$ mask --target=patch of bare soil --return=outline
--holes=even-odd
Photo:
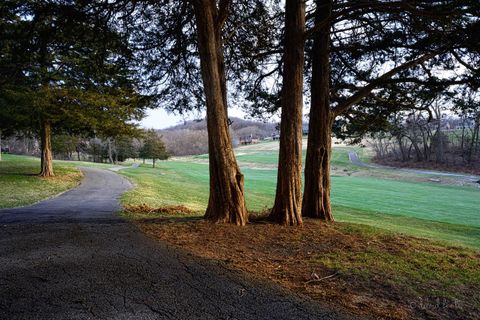
[[[360,316],[370,316],[374,318],[405,319],[419,318],[444,319],[476,319],[480,313],[480,253],[471,250],[445,247],[421,239],[385,233],[369,227],[343,223],[327,224],[315,220],[307,219],[302,227],[295,228],[276,225],[258,219],[245,227],[209,223],[197,218],[173,218],[164,216],[150,219],[139,219],[135,221],[144,232],[153,237],[190,251],[198,256],[221,261],[229,268],[238,269],[275,282],[301,294],[307,295],[335,308],[343,308]]]
[[[193,213],[192,210],[184,206],[178,205],[180,206],[166,206],[157,208],[151,207],[146,204],[139,205],[127,205],[125,208],[126,211],[132,214],[138,213],[145,214],[156,214],[175,215],[182,214],[189,215]]]

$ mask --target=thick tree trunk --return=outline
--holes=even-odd
[[[330,195],[331,189],[330,167],[331,153],[331,132],[332,118],[329,114],[329,108],[323,108],[327,109],[321,117],[319,117],[318,122],[314,127],[309,127],[309,134],[306,159],[305,172],[305,185],[302,209],[302,215],[307,217],[318,218],[327,221],[334,221],[331,205]],[[310,118],[310,125],[316,120]],[[314,133],[311,134],[313,128]]]
[[[155,157],[152,162],[153,162],[153,168],[155,168],[156,162]]]
[[[201,64],[203,83],[207,105],[207,125],[208,131],[209,153],[210,191],[208,206],[204,218],[216,223],[232,223],[238,225],[246,225],[248,218],[244,195],[243,176],[236,161],[233,150],[227,121],[226,90],[225,77],[223,69],[223,58],[221,54],[223,50],[222,41],[220,36],[222,24],[219,20],[219,13],[214,0],[193,0],[197,27],[198,45]]]
[[[286,0],[285,23],[285,39],[283,81],[281,104],[282,110],[280,132],[280,145],[276,195],[274,204],[270,216],[274,220],[285,225],[302,225],[301,215],[302,187],[301,179],[302,169],[302,127],[303,93],[304,46],[305,28],[305,2],[298,0]]]
[[[54,176],[53,165],[52,149],[51,140],[51,124],[47,121],[43,121],[42,125],[41,134],[41,171],[39,175],[43,177],[50,177]]]
[[[331,209],[330,192],[330,169],[331,147],[331,129],[333,121],[333,115],[330,110],[330,89],[329,84],[330,78],[329,57],[330,35],[330,23],[325,23],[325,19],[329,19],[331,10],[331,0],[316,0],[317,7],[315,15],[315,26],[323,25],[318,29],[314,35],[313,42],[311,92],[311,103],[309,125],[309,130],[305,169],[305,186],[303,199],[302,214],[304,216],[322,219],[328,221],[334,221]]]

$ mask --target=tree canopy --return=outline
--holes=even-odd
[[[42,161],[42,175],[53,175],[48,149],[51,129],[56,132],[65,131],[89,132],[93,134],[102,133],[106,135],[125,134],[134,130],[135,124],[131,121],[141,119],[148,99],[140,93],[135,81],[136,75],[132,65],[133,55],[126,35],[121,33],[106,16],[98,14],[94,6],[84,1],[6,1],[1,4],[2,20],[2,53],[5,58],[2,62],[0,88],[0,101],[3,113],[7,114],[5,127],[20,129],[24,127],[35,128],[42,137],[43,144]],[[44,163],[49,165],[43,168]]]

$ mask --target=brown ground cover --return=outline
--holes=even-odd
[[[415,318],[446,319],[478,319],[480,312],[480,253],[469,249],[449,247],[426,240],[390,233],[366,226],[344,223],[327,224],[311,219],[305,220],[304,226],[299,228],[279,226],[257,218],[245,227],[211,224],[196,216],[189,216],[184,213],[173,215],[170,209],[167,214],[161,215],[127,211],[127,216],[134,219],[139,228],[152,237],[182,248],[202,257],[222,262],[228,268],[245,271],[263,279],[271,280],[298,293],[307,295],[333,307],[340,307],[357,315],[370,316],[374,318],[407,319]]]

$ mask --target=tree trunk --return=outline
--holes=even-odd
[[[0,132],[0,162],[2,159],[2,138],[1,134],[2,136],[1,129]]]
[[[313,42],[311,92],[311,102],[308,139],[305,170],[305,186],[303,199],[302,214],[304,216],[322,219],[328,221],[334,221],[331,208],[330,191],[331,130],[334,117],[330,110],[330,92],[329,83],[330,79],[329,58],[330,34],[330,23],[325,23],[325,19],[329,19],[331,8],[331,0],[316,0],[317,6],[315,17],[315,25],[317,26],[324,23],[321,28],[314,34]]]
[[[155,168],[155,164],[156,164],[155,158],[152,159],[153,164],[153,168]]]
[[[198,41],[198,46],[200,57],[203,83],[207,106],[207,121],[209,152],[210,193],[208,205],[205,215],[206,219],[216,223],[232,223],[238,225],[245,225],[248,221],[248,216],[246,208],[244,195],[243,176],[236,161],[233,150],[228,125],[228,119],[226,101],[226,90],[225,77],[223,69],[223,56],[220,54],[223,50],[221,35],[222,24],[215,0],[193,0],[196,21]]]
[[[285,225],[302,225],[301,215],[302,187],[301,179],[302,169],[302,127],[303,93],[304,46],[305,28],[305,2],[298,0],[286,0],[285,9],[285,37],[283,81],[281,100],[282,113],[281,118],[279,160],[275,201],[270,216],[274,220]]]
[[[108,155],[110,164],[113,164],[114,163],[112,153],[111,139],[109,138],[107,139],[108,149]]]
[[[49,121],[43,121],[42,125],[41,134],[41,171],[39,175],[43,177],[50,177],[54,176],[53,165],[52,149],[51,140],[51,125]]]
[[[114,155],[115,153],[114,160],[114,164],[117,165],[118,163],[118,152],[115,140],[114,142]]]
[[[467,157],[467,163],[470,164],[472,163],[475,155],[479,138],[480,126],[480,114],[479,114],[475,117],[474,128],[472,131],[472,136],[470,146]]]
[[[465,154],[466,156],[465,147],[465,125],[464,121],[465,121],[462,117],[462,129],[461,140],[461,144],[462,160],[464,164],[465,162]]]
[[[405,147],[402,140],[402,136],[400,135],[398,135],[396,136],[399,147],[401,154],[401,160],[404,162],[408,161],[407,160],[407,156],[405,151]]]

